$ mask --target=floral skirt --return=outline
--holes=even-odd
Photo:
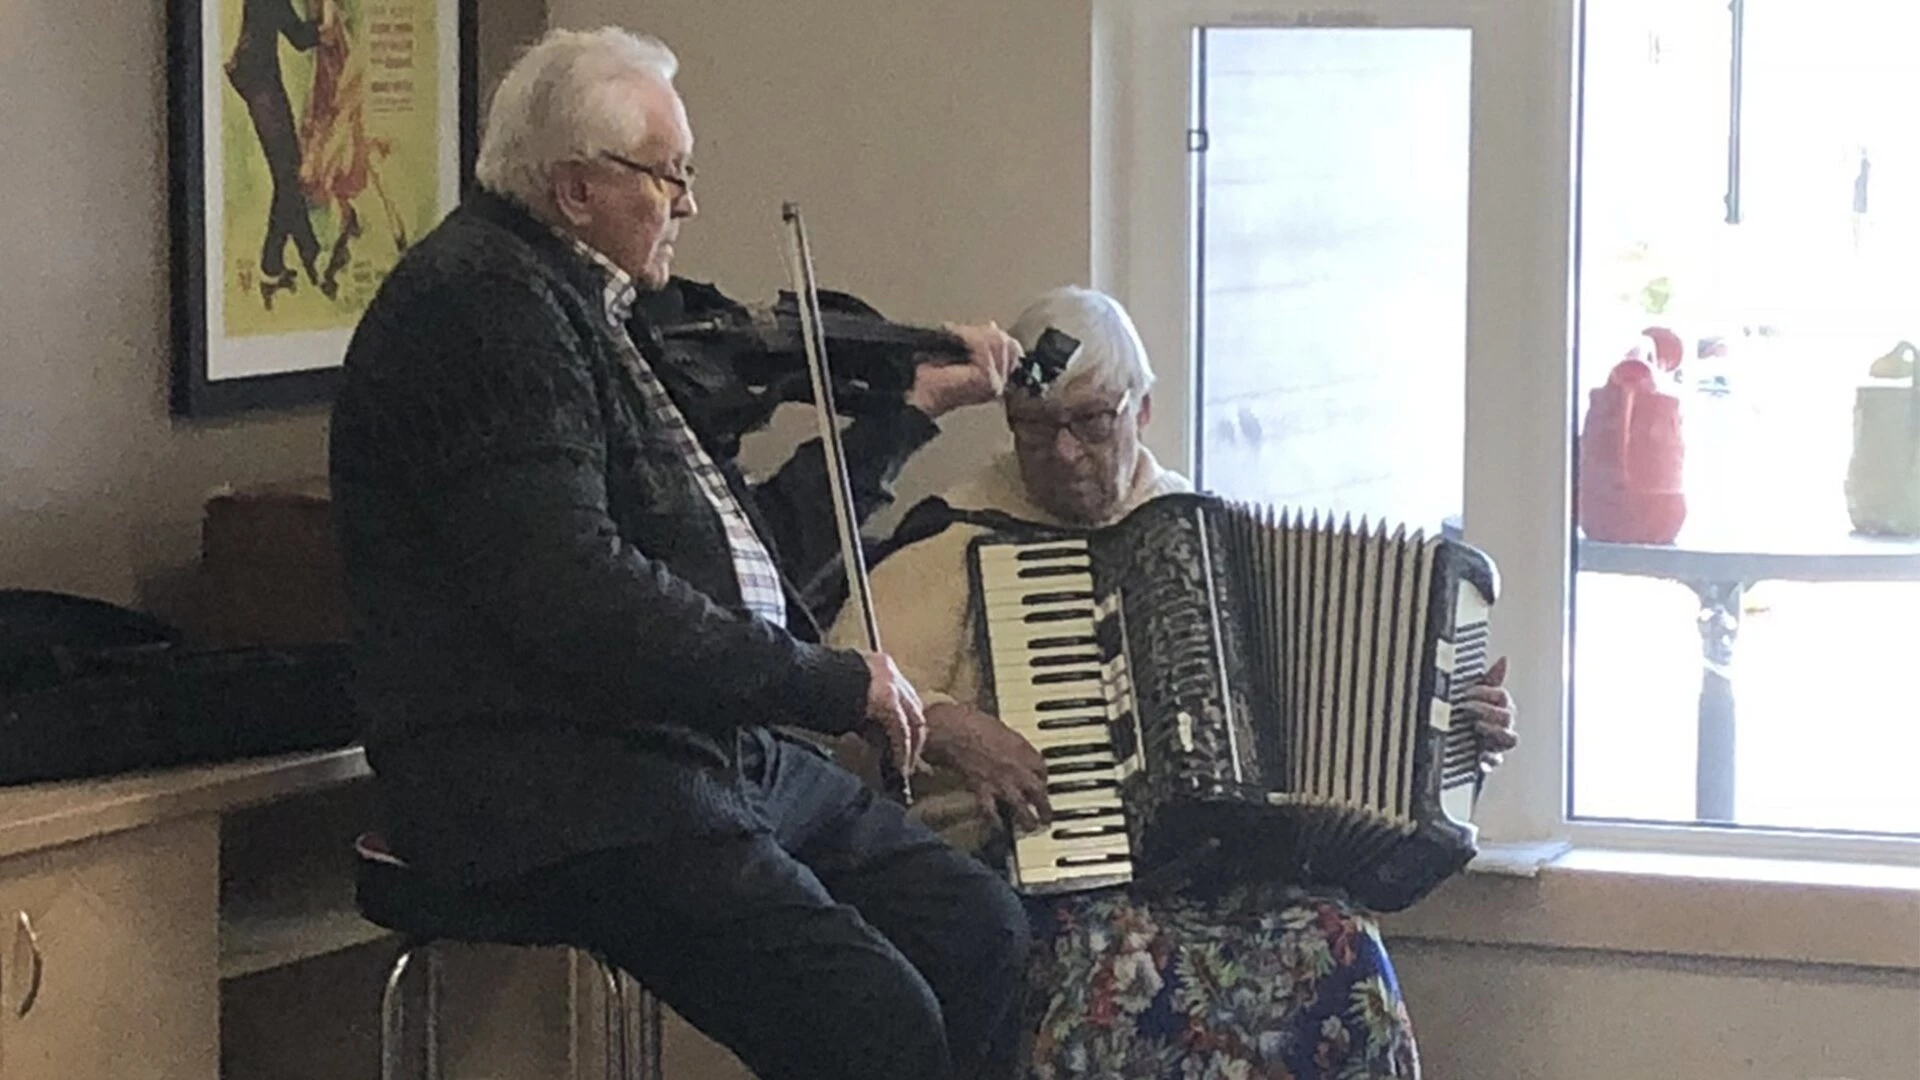
[[[1091,1077],[1154,1080],[1365,1080],[1419,1077],[1416,1045],[1398,982],[1373,920],[1338,902],[1293,889],[1242,890],[1205,898],[1146,900],[1114,889],[1027,900],[1037,943],[1028,983],[1033,1035],[1028,1074],[1035,1080]]]

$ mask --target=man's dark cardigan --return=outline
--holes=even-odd
[[[829,734],[848,731],[862,715],[870,675],[858,654],[828,648],[789,584],[789,633],[744,615],[721,522],[688,466],[648,415],[605,322],[601,272],[514,203],[480,193],[406,254],[375,297],[351,341],[331,427],[331,485],[350,591],[360,695],[371,722],[366,742],[396,847],[428,872],[482,882],[512,876],[587,851],[679,836],[750,831],[763,824],[741,785],[737,749],[764,726],[789,725]],[[820,446],[807,443],[777,476],[753,488],[723,459],[730,481],[791,582],[810,580],[837,552]],[[900,464],[938,431],[924,414],[903,404],[851,424],[844,439],[862,515],[885,505]]]

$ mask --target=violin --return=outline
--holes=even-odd
[[[773,305],[747,304],[726,296],[711,284],[674,277],[665,289],[640,298],[630,331],[690,408],[715,437],[732,442],[764,426],[778,407],[787,402],[813,403],[817,398],[808,368],[805,322],[797,292],[783,289]],[[912,385],[919,366],[930,363],[966,363],[970,355],[965,341],[950,331],[891,321],[862,299],[845,292],[818,289],[816,313],[827,356],[836,414],[850,417],[895,406]],[[1080,342],[1050,327],[1009,378],[1012,383],[1038,392],[1062,372]]]

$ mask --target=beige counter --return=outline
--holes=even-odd
[[[149,772],[105,779],[0,788],[0,859],[128,830],[204,814],[218,814],[269,801],[337,787],[370,776],[362,751],[357,747],[327,752],[294,754],[219,765]]]

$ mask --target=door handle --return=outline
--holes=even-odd
[[[26,954],[27,984],[15,1009],[16,1015],[21,1018],[26,1017],[34,1007],[42,985],[44,969],[44,960],[30,915],[20,910],[17,914],[14,941],[15,967],[19,966],[22,951]]]

